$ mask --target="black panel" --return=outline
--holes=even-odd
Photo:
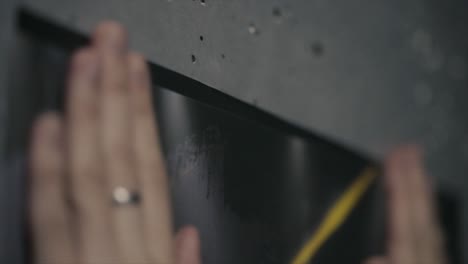
[[[166,89],[160,89],[156,97],[162,138],[166,149],[175,204],[175,218],[178,225],[192,223],[200,228],[206,263],[286,263],[318,224],[326,210],[369,162],[364,159],[322,140],[308,140],[273,129],[260,123],[251,121],[185,97]],[[366,201],[347,229],[360,237],[346,247],[351,254],[323,255],[316,263],[336,263],[344,261],[358,261],[364,256],[369,254],[369,240],[376,230],[368,229],[374,207],[372,203],[375,193],[366,197]],[[347,242],[345,233],[330,243],[333,248]]]

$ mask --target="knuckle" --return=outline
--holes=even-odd
[[[79,193],[75,193],[73,199],[73,204],[77,212],[78,212],[82,215],[86,215],[88,211],[89,212],[93,212],[97,209],[96,202],[100,200],[101,196],[93,192]]]
[[[81,124],[94,123],[95,120],[97,120],[98,114],[98,105],[94,104],[95,103],[88,101],[90,100],[77,100],[76,104],[76,108],[80,109],[79,110],[74,112],[74,118],[75,116],[77,122]]]
[[[78,209],[87,209],[99,200],[99,196],[105,191],[104,188],[105,188],[104,179],[97,166],[85,163],[77,163],[72,173],[73,183],[73,187],[72,194],[74,202]]]
[[[76,183],[73,190],[73,203],[76,208],[79,212],[83,212],[92,211],[96,206],[96,202],[102,200],[102,196],[105,191],[102,182],[94,180],[83,180]]]
[[[107,155],[109,163],[111,164],[127,165],[132,161],[132,157],[131,153],[130,148],[127,144],[115,142],[115,143],[110,144],[110,147],[108,148]]]
[[[112,96],[107,99],[110,100],[114,100],[115,102],[115,99],[120,98],[119,100],[126,97],[127,95],[126,90],[127,92],[127,87],[128,85],[124,76],[126,74],[116,73],[120,71],[110,71],[109,69],[109,73],[105,75],[104,76],[102,80],[102,85],[104,92],[106,92],[108,96]]]
[[[88,161],[84,160],[78,160],[75,164],[72,171],[73,177],[77,180],[77,184],[88,183],[86,182],[95,181],[97,174],[97,170],[96,165]]]

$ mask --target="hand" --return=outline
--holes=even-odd
[[[41,116],[35,124],[31,150],[31,187],[29,209],[33,239],[35,263],[46,264],[174,264],[200,264],[199,241],[196,229],[189,227],[181,229],[174,240],[173,235],[167,177],[159,143],[152,102],[150,77],[147,66],[142,56],[127,51],[126,33],[117,23],[106,22],[99,25],[93,35],[92,44],[73,55],[68,83],[66,113],[63,117],[57,113],[47,113]],[[118,186],[130,191],[137,191],[141,197],[140,202],[122,205],[112,204],[112,195]]]
[[[388,232],[389,238],[387,252],[387,256],[374,257],[365,262],[367,264],[443,264],[447,263],[444,250],[444,242],[441,230],[438,222],[436,216],[433,194],[430,183],[423,166],[422,157],[421,153],[418,148],[411,146],[407,146],[395,151],[387,160],[385,165],[386,169],[385,174],[388,197],[389,219],[389,227]]]

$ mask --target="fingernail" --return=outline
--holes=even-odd
[[[57,148],[61,145],[61,139],[60,134],[58,128],[54,127],[50,127],[48,131],[47,132],[47,136],[46,134],[45,139],[50,147]]]
[[[110,34],[106,35],[104,42],[106,48],[107,48],[110,50],[117,52],[121,52],[124,50],[124,46],[123,42],[120,37],[115,35],[116,34]]]
[[[114,22],[105,22],[98,26],[97,37],[98,45],[102,47],[106,50],[116,52],[123,52],[126,48],[126,34],[123,28],[118,23]]]
[[[407,169],[407,159],[405,153],[405,152],[400,149],[401,150],[398,150],[393,153],[389,163],[387,164],[388,168],[389,177],[392,178],[400,178],[404,173]]]

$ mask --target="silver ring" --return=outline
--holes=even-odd
[[[112,200],[114,205],[119,206],[133,205],[137,205],[141,202],[141,197],[139,193],[134,191],[131,191],[126,188],[122,187],[117,187],[113,190],[112,195]]]

